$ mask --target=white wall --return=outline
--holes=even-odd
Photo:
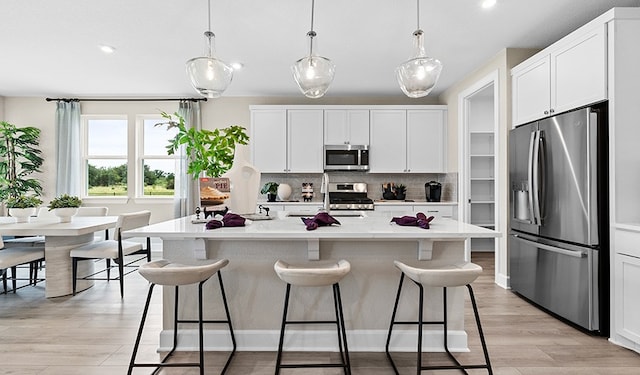
[[[511,82],[510,69],[522,61],[539,51],[535,49],[514,49],[508,48],[501,51],[493,58],[446,91],[438,99],[448,106],[448,126],[449,136],[448,155],[449,171],[454,171],[458,169],[458,158],[460,154],[458,150],[458,95],[492,72],[498,69],[499,105],[499,132],[497,140],[499,145],[498,152],[498,176],[501,183],[499,187],[499,196],[497,202],[499,209],[497,221],[500,226],[495,229],[503,233],[498,242],[498,254],[496,254],[496,279],[500,285],[507,286],[500,280],[508,280],[509,271],[508,266],[507,239],[509,201],[508,196],[508,165],[507,161],[508,149],[508,133],[511,122]]]

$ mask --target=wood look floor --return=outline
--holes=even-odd
[[[126,374],[128,364],[147,289],[147,283],[135,272],[125,278],[125,300],[120,300],[118,282],[97,281],[94,287],[73,297],[46,299],[44,295],[44,284],[19,289],[16,294],[0,294],[0,374],[39,375],[103,375]],[[473,284],[495,374],[514,375],[583,374],[612,375],[640,374],[640,354],[609,344],[606,338],[590,336],[542,312],[508,291],[493,284],[493,255],[474,255],[474,261],[484,267],[485,273]],[[239,352],[233,361],[227,375],[272,374],[274,370],[275,352]],[[393,374],[384,353],[351,353],[352,374]],[[151,361],[158,359],[155,351],[160,324],[161,306],[158,292],[154,300],[143,343],[141,358]],[[470,361],[477,363],[483,359],[470,310],[467,306],[467,322],[471,352],[456,354],[462,362]],[[415,374],[415,354],[398,353],[394,356],[402,374]],[[218,374],[225,355],[218,353],[207,353],[207,374]],[[338,369],[303,369],[299,370],[283,370],[281,374],[342,374]],[[161,374],[197,374],[197,369],[162,370]],[[177,353],[176,361],[194,360],[194,355],[189,353]],[[310,353],[291,353],[286,359],[308,358]],[[442,353],[424,355],[432,363],[443,358]],[[149,374],[150,369],[136,369],[133,374]],[[335,354],[320,354],[320,358],[335,358]],[[487,374],[483,371],[468,371],[472,374]],[[455,371],[445,371],[440,374],[459,373]]]

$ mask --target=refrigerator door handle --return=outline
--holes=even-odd
[[[534,241],[523,238],[517,235],[512,235],[519,240],[536,247],[542,249],[552,252],[568,256],[579,258],[583,258],[587,256],[587,250],[576,250],[578,251],[567,250],[552,246],[544,244]]]
[[[537,225],[536,218],[534,212],[533,204],[534,198],[533,199],[534,191],[533,179],[534,159],[534,152],[535,144],[537,136],[537,131],[533,131],[530,135],[530,141],[528,157],[527,178],[528,202],[529,214],[530,222],[535,225]]]
[[[532,222],[538,226],[542,225],[540,205],[540,195],[541,191],[540,170],[541,169],[540,156],[541,130],[537,130],[532,133],[532,136],[530,142],[529,167],[529,192]]]

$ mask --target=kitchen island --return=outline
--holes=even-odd
[[[163,258],[183,264],[199,264],[225,258],[231,262],[222,271],[239,350],[276,351],[285,290],[285,285],[274,272],[273,265],[279,258],[294,264],[320,264],[345,259],[351,263],[351,272],[340,282],[350,351],[383,351],[400,272],[393,265],[394,259],[417,266],[442,265],[469,260],[464,248],[464,241],[473,237],[493,238],[499,236],[498,232],[441,217],[432,221],[430,229],[389,224],[391,217],[383,212],[367,212],[357,216],[334,216],[343,224],[308,231],[300,218],[281,212],[274,219],[249,221],[245,227],[227,227],[207,231],[203,223],[192,224],[192,217],[176,219],[125,232],[124,236],[143,236],[160,237],[163,241]],[[293,287],[289,314],[290,319],[328,319],[333,312],[331,288],[298,288]],[[289,350],[337,350],[334,326],[308,327],[303,335],[290,328],[285,345]],[[449,345],[453,350],[464,351],[468,347],[464,328],[464,289],[457,288],[449,293]],[[163,330],[160,336],[160,351],[171,347],[173,332],[173,288],[163,288]],[[219,298],[219,288],[214,279],[205,284],[205,319],[216,319],[224,314]],[[205,326],[205,347],[209,350],[228,350],[231,342],[223,327]],[[399,319],[415,320],[417,312],[417,287],[408,286],[404,292],[398,314]],[[392,348],[399,351],[414,351],[417,338],[415,327],[409,326],[393,335]],[[197,286],[187,286],[180,294],[181,318],[195,318],[197,303]],[[427,289],[425,320],[441,317],[441,291],[431,291]],[[196,350],[197,335],[194,327],[190,330],[180,330],[179,350]],[[441,350],[441,329],[425,330],[425,350]]]

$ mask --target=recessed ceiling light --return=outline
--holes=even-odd
[[[486,9],[490,8],[496,5],[497,0],[483,0],[481,6]]]
[[[239,62],[231,62],[230,64],[234,71],[242,69],[244,66],[244,64]]]
[[[114,47],[106,45],[101,45],[99,46],[101,50],[101,51],[105,53],[106,54],[110,54],[114,53],[116,49]]]

